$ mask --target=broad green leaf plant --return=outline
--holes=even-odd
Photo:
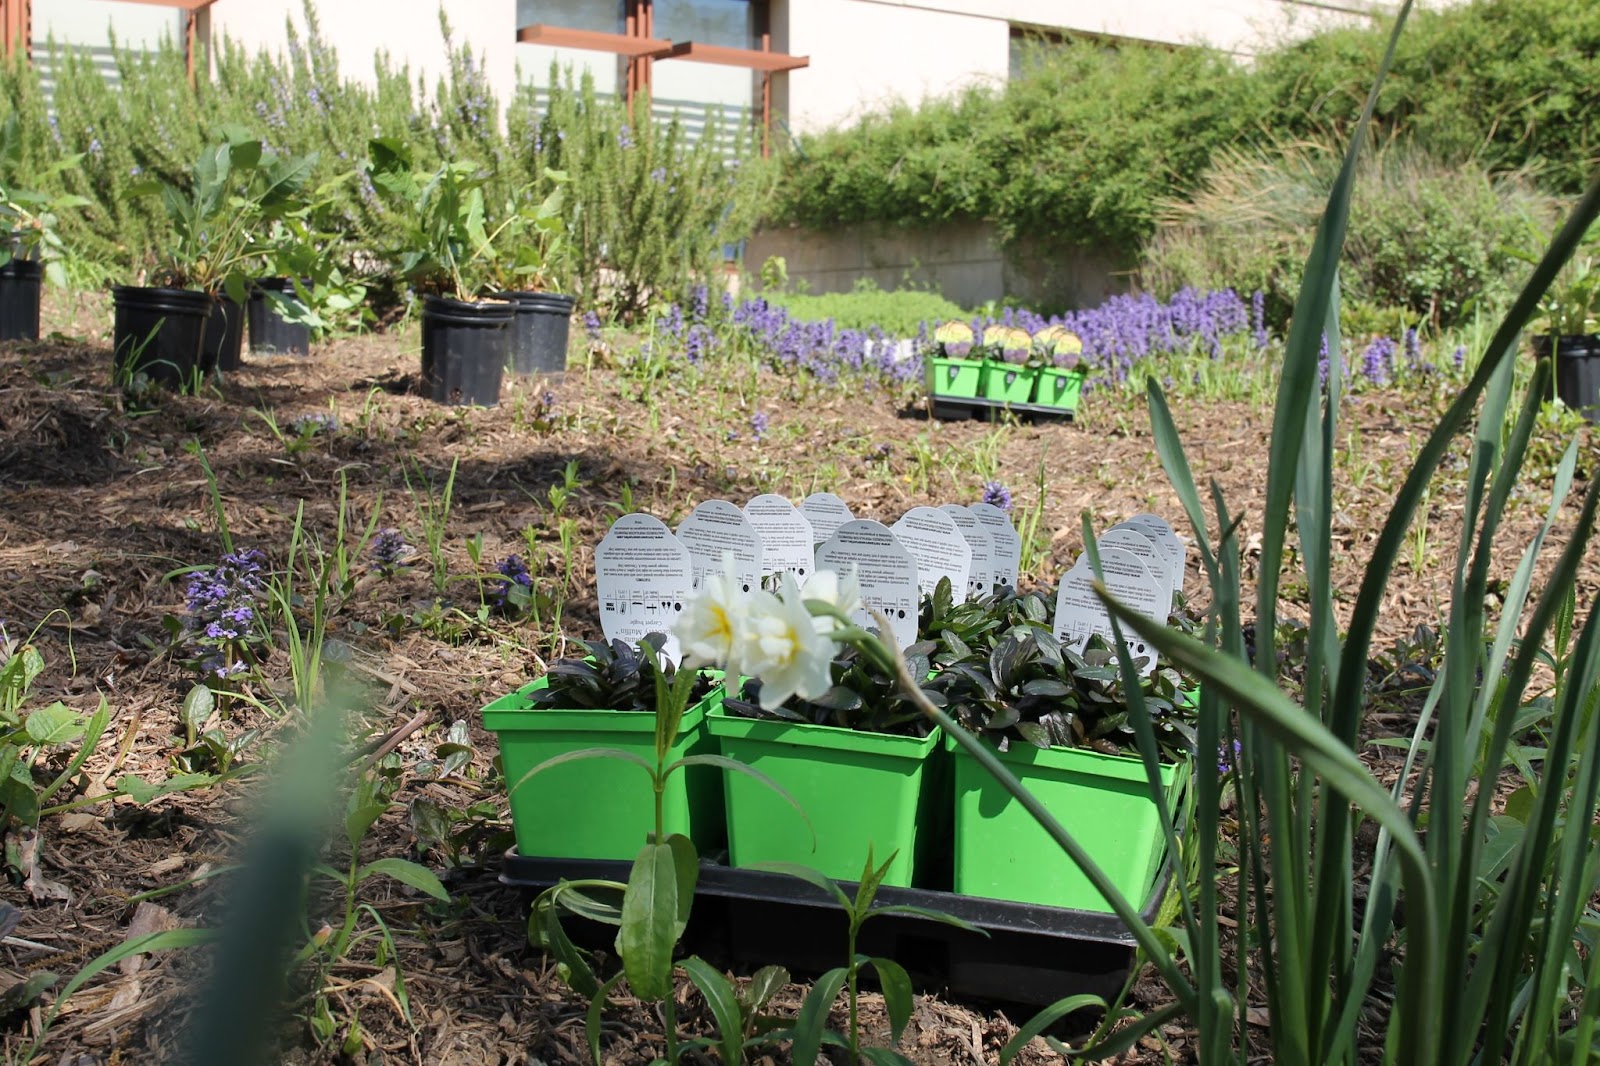
[[[0,179],[0,267],[6,266],[14,259],[33,260],[42,263],[45,278],[58,287],[66,287],[70,253],[58,230],[61,215],[91,204],[85,197],[68,194],[47,194],[18,187]],[[18,167],[20,151],[17,115],[11,114],[0,126],[0,173],[13,173]],[[78,164],[82,155],[71,155],[63,158],[34,177],[33,181],[46,181]]]
[[[135,184],[128,190],[131,197],[157,196],[171,226],[165,246],[159,251],[152,280],[158,284],[224,294],[238,303],[247,298],[249,282],[258,274],[272,224],[304,211],[305,187],[316,165],[316,154],[296,158],[273,153],[243,127],[225,126],[218,130],[214,140],[204,148],[179,183],[154,177]]]

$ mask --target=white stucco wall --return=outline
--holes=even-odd
[[[386,0],[382,3],[325,0],[315,8],[323,38],[331,43],[339,58],[341,72],[348,78],[370,83],[375,79],[376,56],[384,51],[394,66],[409,65],[413,83],[420,74],[430,89],[448,70],[448,56],[439,21],[440,0]],[[516,83],[516,0],[471,0],[471,3],[445,2],[455,46],[469,44],[484,64],[487,77],[502,105],[511,99]],[[292,21],[304,42],[305,31],[301,0],[217,0],[209,10],[212,36],[225,34],[251,50],[284,51],[287,42],[286,23]]]
[[[1334,23],[1361,19],[1379,6],[1363,0],[1118,0],[1113,4],[1102,0],[772,0],[776,49],[811,58],[811,66],[780,77],[776,100],[796,133],[814,131],[846,122],[897,99],[910,102],[956,92],[974,83],[1002,85],[1009,76],[1012,25],[1112,36],[1178,45],[1203,44],[1247,56],[1273,43],[1308,34]]]
[[[862,0],[773,0],[774,50],[810,57],[810,66],[779,76],[775,102],[796,133],[809,132],[842,123],[901,99],[914,103],[926,96],[951,93],[973,83],[1003,85],[1009,72],[1010,27],[1006,19],[980,17],[903,3],[875,3]]]
[[[37,49],[50,39],[58,45],[103,47],[109,44],[111,31],[114,26],[118,42],[126,47],[151,48],[159,46],[163,37],[181,42],[183,22],[181,13],[171,8],[114,2],[110,0],[35,0],[32,9],[32,35]]]

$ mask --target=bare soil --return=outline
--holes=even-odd
[[[333,340],[307,360],[258,360],[203,395],[131,402],[111,386],[104,311],[92,302],[52,309],[58,328],[90,337],[0,347],[0,617],[13,638],[40,626],[35,642],[48,661],[28,706],[59,700],[85,714],[106,698],[113,724],[73,795],[94,796],[122,772],[163,779],[184,739],[178,709],[195,676],[172,651],[163,618],[184,611],[184,568],[214,563],[222,550],[201,456],[215,473],[233,541],[283,560],[297,513],[327,547],[334,543],[342,481],[351,523],[393,526],[423,545],[417,495],[443,486],[455,463],[454,497],[443,548],[453,576],[446,597],[473,612],[478,594],[466,543],[481,536],[484,563],[527,552],[541,589],[566,599],[560,633],[525,622],[464,623],[454,636],[419,623],[435,600],[425,551],[391,580],[360,564],[356,589],[332,620],[330,635],[348,645],[372,699],[361,729],[376,742],[419,714],[423,724],[396,746],[406,767],[427,763],[451,723],[467,722],[475,753],[469,765],[442,779],[407,771],[394,808],[371,832],[363,856],[408,855],[443,870],[443,856],[418,846],[405,804],[421,796],[458,808],[503,797],[476,709],[537,675],[576,638],[598,637],[591,550],[624,502],[672,521],[706,498],[836,491],[862,515],[892,521],[912,505],[976,499],[989,472],[1011,487],[1021,513],[1046,485],[1041,524],[1050,548],[1031,576],[1048,581],[1067,568],[1081,549],[1080,514],[1098,528],[1142,510],[1182,519],[1138,404],[1106,393],[1087,397],[1079,424],[941,423],[877,390],[824,388],[767,372],[714,384],[669,374],[643,391],[616,352],[574,353],[574,368],[560,381],[507,382],[499,408],[450,410],[408,393],[418,367],[415,333]],[[361,894],[394,929],[400,957],[380,963],[368,943],[329,973],[336,1013],[359,1017],[363,1035],[352,1055],[316,1040],[302,1012],[283,1023],[281,1061],[457,1064],[585,1062],[584,1006],[526,940],[527,899],[499,883],[493,853],[444,875],[457,904],[441,909],[392,879],[367,881]],[[204,925],[215,916],[228,878],[206,876],[236,860],[257,787],[244,779],[139,805],[118,799],[47,817],[25,849],[13,838],[0,897],[23,913],[0,953],[0,988],[44,969],[66,977],[133,934],[167,924]],[[178,951],[105,971],[64,1004],[35,1062],[74,1064],[171,1061],[205,966],[204,953]],[[1406,466],[1446,396],[1366,393],[1345,413],[1355,446],[1337,496],[1334,580],[1347,613]],[[1216,482],[1253,538],[1265,488],[1270,409],[1178,399],[1173,406],[1197,479]],[[1379,651],[1443,615],[1461,511],[1464,442],[1434,489],[1423,543],[1413,539],[1384,600]],[[925,993],[901,1048],[918,1064],[990,1063],[1022,1017],[982,1004],[956,1002]],[[606,1017],[607,1062],[646,1062],[663,1050],[654,1010],[625,1000]],[[1555,444],[1541,444],[1535,474],[1505,528],[1495,574],[1504,579],[1546,508]],[[257,412],[278,420],[332,410],[343,428],[291,452]],[[220,726],[230,736],[263,731],[244,759],[259,759],[286,722],[236,701]],[[54,991],[3,1022],[9,1047],[24,1048],[54,1003]],[[686,985],[678,996],[686,1029],[710,1032],[705,1007]],[[576,461],[577,484],[559,516],[547,495]],[[1401,705],[1369,722],[1374,736],[1407,728]],[[570,587],[560,541],[560,519],[576,521]],[[1287,581],[1281,611],[1303,615],[1304,581]],[[1590,603],[1600,582],[1600,559],[1590,554],[1579,597]],[[1146,974],[1134,998],[1148,1007],[1165,1001],[1158,981]],[[266,659],[266,686],[288,682],[285,655]],[[394,993],[396,962],[408,992],[413,1023],[407,1025]],[[1175,1058],[1193,1055],[1182,1027],[1165,1032]],[[1576,510],[1569,501],[1544,564],[1554,557]],[[797,1008],[804,986],[790,987],[775,1004],[780,1014]],[[1152,1038],[1125,1061],[1164,1061]],[[869,996],[868,1029],[886,1030],[879,1002]],[[1060,1061],[1037,1041],[1021,1062]],[[1580,462],[1580,483],[1598,458],[1590,437]],[[132,897],[181,885],[149,903],[141,917]],[[1192,552],[1188,595],[1205,600]],[[757,409],[771,418],[763,440],[749,422]],[[1381,773],[1395,758],[1374,747],[1369,761]]]

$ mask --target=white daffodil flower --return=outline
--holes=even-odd
[[[837,644],[818,630],[792,575],[786,572],[782,578],[781,595],[776,597],[764,592],[751,598],[744,619],[746,638],[739,643],[742,671],[761,680],[760,703],[765,710],[776,709],[794,695],[806,701],[824,695],[832,685],[831,664],[837,652]]]
[[[722,573],[706,576],[698,594],[688,605],[673,628],[685,656],[684,665],[691,667],[712,666],[726,670],[732,676],[737,676],[746,668],[741,664],[740,647],[749,597],[742,589],[736,576],[733,554],[726,553]]]
[[[804,600],[821,601],[834,607],[847,617],[853,617],[862,607],[859,585],[854,565],[847,574],[830,570],[819,570],[814,572],[803,588]],[[814,616],[813,621],[818,631],[825,634],[833,632],[840,624],[836,618],[825,616]]]

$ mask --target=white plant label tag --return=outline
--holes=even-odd
[[[842,526],[815,551],[817,570],[833,570],[848,574],[854,568],[864,606],[877,609],[888,619],[894,640],[901,649],[914,643],[917,637],[919,596],[917,562],[891,529],[875,520],[852,520]],[[858,621],[865,626],[877,625],[865,609],[858,614]]]
[[[820,544],[828,540],[843,525],[855,518],[846,501],[836,495],[829,493],[814,493],[803,500],[799,509],[811,524],[814,543]]]
[[[659,633],[667,637],[662,652],[675,663],[680,657],[679,643],[671,631],[693,594],[693,568],[690,553],[665,524],[653,516],[635,513],[619,517],[595,551],[596,587],[603,633],[607,640],[621,640],[635,645],[648,634]]]
[[[1146,534],[1165,554],[1171,566],[1170,586],[1175,594],[1183,590],[1186,562],[1186,542],[1177,535],[1172,525],[1158,515],[1143,513],[1132,517],[1117,526],[1131,526]]]
[[[1063,577],[1058,590],[1054,634],[1062,644],[1080,652],[1092,634],[1100,634],[1108,643],[1113,639],[1109,614],[1093,591],[1094,572],[1085,553]],[[1108,588],[1114,598],[1154,618],[1162,589],[1138,556],[1119,548],[1102,548],[1099,553]],[[1141,672],[1148,676],[1155,669],[1155,652],[1141,639],[1130,634],[1128,645],[1132,658],[1146,660]]]
[[[908,512],[891,528],[917,563],[919,591],[926,596],[933,592],[940,578],[949,578],[955,602],[965,602],[972,560],[971,548],[952,517],[947,513],[933,507],[919,506]]]
[[[1111,528],[1098,537],[1098,543],[1101,549],[1115,548],[1125,550],[1139,557],[1160,589],[1157,605],[1159,619],[1165,623],[1171,613],[1173,600],[1170,582],[1171,570],[1169,558],[1142,529],[1125,525]]]
[[[741,509],[727,501],[712,500],[700,503],[679,525],[676,535],[690,552],[695,590],[702,588],[706,576],[723,573],[726,552],[733,552],[736,576],[745,594],[760,589],[762,553],[760,537]]]
[[[960,532],[967,541],[972,554],[966,599],[978,599],[993,593],[996,583],[993,541],[986,529],[980,526],[976,518],[964,505],[946,504],[938,508],[951,516]]]
[[[979,525],[989,534],[994,547],[995,584],[1017,589],[1019,580],[1021,539],[1012,524],[1008,514],[993,504],[979,503],[967,507],[977,520]]]
[[[809,521],[787,498],[774,494],[763,494],[749,501],[744,508],[744,514],[759,535],[762,551],[761,577],[786,571],[794,573],[798,583],[803,584],[814,567],[814,541]]]

